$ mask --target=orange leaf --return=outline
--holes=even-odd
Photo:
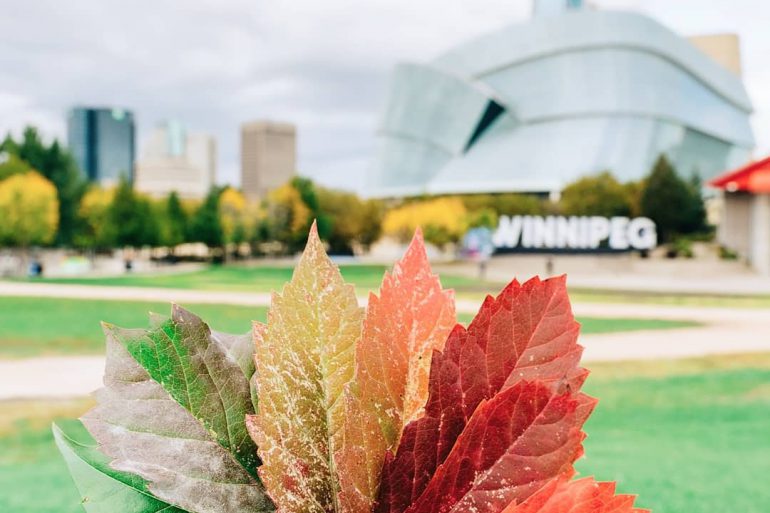
[[[586,478],[574,481],[569,481],[565,479],[555,479],[521,504],[510,504],[501,513],[647,513],[649,511],[632,507],[636,497],[629,495],[615,495],[615,482],[597,482],[592,478]]]
[[[441,350],[456,320],[453,291],[442,290],[438,277],[431,272],[421,233],[418,231],[404,256],[383,279],[379,296],[370,295],[361,338],[357,346],[355,380],[345,391],[346,420],[344,430],[344,444],[335,457],[341,485],[340,502],[343,511],[369,511],[376,495],[379,478],[386,450],[395,450],[405,424],[420,414],[428,396],[428,380],[433,350]]]

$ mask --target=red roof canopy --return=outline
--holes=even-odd
[[[741,191],[757,194],[770,194],[770,156],[764,159],[750,163],[745,166],[712,179],[708,184],[713,187],[723,189],[730,192]]]

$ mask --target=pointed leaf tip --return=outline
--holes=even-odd
[[[412,267],[417,269],[422,268],[426,268],[429,274],[431,274],[427,253],[422,232],[418,227],[411,241],[403,257],[394,267],[394,273],[405,267]]]
[[[317,227],[317,222],[314,220],[308,233],[307,241],[301,257],[301,259],[309,258],[314,259],[319,257],[329,259],[324,245],[320,238]]]

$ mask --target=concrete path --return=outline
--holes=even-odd
[[[543,275],[549,271],[554,275],[567,274],[570,287],[604,290],[644,292],[649,293],[770,296],[770,276],[761,276],[740,262],[719,260],[715,255],[704,255],[695,259],[666,259],[662,258],[642,259],[632,254],[606,255],[558,255],[550,257],[552,267],[548,269],[546,263],[549,258],[544,255],[532,255],[520,254],[497,256],[488,261],[486,275],[489,280],[505,283],[515,276],[521,280],[536,275]],[[434,271],[443,274],[462,275],[473,278],[478,277],[478,268],[476,264],[465,262],[432,265]]]
[[[270,304],[270,293],[257,293],[160,288],[142,287],[86,285],[16,282],[0,281],[0,296],[51,297],[81,299],[121,300],[140,301],[157,301],[187,303],[225,304],[251,306],[265,306]]]
[[[101,386],[104,367],[104,356],[80,356],[78,357],[42,357],[20,360],[0,360],[0,400],[16,398],[64,398],[85,396]]]
[[[212,291],[164,288],[81,285],[16,282],[0,281],[0,296],[48,297],[82,299],[145,301],[158,301],[183,303],[225,304],[247,306],[270,306],[271,293],[255,292]],[[714,322],[720,320],[730,320],[751,323],[763,319],[770,319],[770,309],[701,307],[643,304],[614,303],[610,304],[594,303],[580,303],[573,306],[577,316],[697,320],[703,322]],[[460,299],[456,301],[458,311],[466,313],[476,313],[482,300]],[[359,303],[366,305],[366,297],[359,297]]]
[[[691,328],[585,335],[580,338],[585,348],[584,360],[588,362],[645,359],[665,359],[745,352],[770,351],[770,309],[747,309],[618,304],[579,303],[573,306],[577,316],[667,319],[697,321],[705,325]],[[22,360],[0,360],[0,399],[27,397],[72,397],[86,395],[100,386],[104,363],[103,358],[98,356],[81,357],[47,357]],[[182,303],[212,303],[260,306],[269,304],[270,295],[263,293],[240,293],[150,288],[116,287],[0,282],[0,295],[86,298],[112,300],[176,301]],[[474,313],[478,308],[480,302],[461,299],[457,303],[458,311]]]
[[[593,315],[694,320],[710,323],[702,327],[586,335],[581,337],[580,342],[585,348],[584,361],[607,361],[669,359],[717,354],[770,351],[770,310],[693,309],[670,307],[583,304],[574,306],[577,314]],[[99,356],[78,357],[50,357],[21,360],[0,360],[0,399],[44,397],[60,398],[86,395],[100,386],[104,367],[104,358]]]

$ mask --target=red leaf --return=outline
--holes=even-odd
[[[423,493],[406,511],[410,513],[446,513],[450,511],[472,511],[478,513],[497,513],[512,501],[522,501],[557,476],[573,474],[572,463],[581,453],[582,434],[580,429],[595,401],[584,394],[569,392],[558,394],[550,387],[541,383],[521,382],[499,393],[491,400],[482,402],[473,415],[444,463],[440,465]]]
[[[505,508],[501,513],[650,513],[646,510],[632,507],[636,497],[629,495],[615,495],[615,483],[607,482],[597,482],[592,478],[586,478],[575,481],[569,481],[565,479],[555,479],[521,504],[512,504]]]
[[[469,419],[481,402],[523,380],[537,380],[563,390],[578,390],[588,373],[577,366],[583,349],[577,343],[579,325],[574,319],[568,299],[564,276],[544,281],[535,278],[521,285],[515,280],[503,290],[497,298],[488,297],[468,329],[458,325],[450,335],[443,352],[435,352],[432,359],[428,401],[424,416],[406,426],[396,455],[387,454],[383,469],[380,493],[375,510],[379,513],[400,513],[419,498],[438,468],[446,459]]]

